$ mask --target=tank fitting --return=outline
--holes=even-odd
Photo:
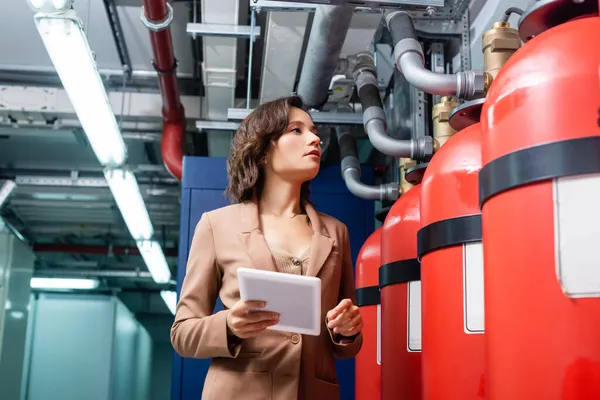
[[[410,183],[406,180],[406,171],[412,167],[416,165],[416,162],[407,158],[400,158],[399,162],[400,166],[400,190],[399,188],[400,196],[404,194],[414,187],[414,185]]]
[[[446,142],[450,137],[457,132],[449,125],[449,117],[452,110],[460,105],[453,97],[442,97],[440,102],[434,105],[432,112],[434,145],[434,151],[438,151]]]
[[[501,68],[506,62],[520,47],[521,41],[518,31],[510,26],[509,22],[500,21],[493,24],[492,28],[483,34],[482,39],[482,47],[484,58],[485,85],[486,94],[491,84],[498,74]]]

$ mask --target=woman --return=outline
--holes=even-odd
[[[333,400],[340,398],[334,360],[354,357],[362,345],[362,320],[358,309],[355,305],[354,280],[347,227],[339,221],[314,210],[309,201],[309,185],[320,169],[320,138],[310,116],[301,109],[301,103],[296,96],[273,101],[260,106],[243,121],[232,142],[232,154],[228,161],[229,184],[226,192],[238,203],[203,214],[195,230],[171,336],[174,348],[183,357],[212,358],[202,397],[206,400],[320,399]],[[322,289],[322,330],[319,337],[265,329],[277,323],[278,315],[266,311],[247,313],[249,309],[264,307],[260,302],[245,302],[240,300],[236,271],[239,266],[320,277]],[[218,296],[226,309],[212,314]]]

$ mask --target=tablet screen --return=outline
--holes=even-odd
[[[319,335],[321,330],[321,282],[319,278],[296,275],[256,269],[238,268],[238,277],[241,299],[248,300],[265,301],[268,305],[262,310],[280,313],[280,319],[278,324],[271,327],[269,329],[312,335]]]

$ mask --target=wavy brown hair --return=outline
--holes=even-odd
[[[243,202],[260,199],[264,183],[264,159],[270,143],[276,140],[286,132],[289,121],[289,112],[291,107],[304,108],[300,97],[293,96],[279,99],[260,105],[243,120],[233,138],[231,146],[231,154],[227,161],[227,166],[229,181],[225,192],[232,202]],[[305,212],[305,205],[310,202],[310,180],[301,185],[301,204],[302,212]]]

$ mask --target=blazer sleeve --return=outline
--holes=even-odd
[[[236,357],[240,349],[240,343],[228,342],[227,327],[226,321],[228,310],[224,310],[213,314],[214,309],[221,285],[221,273],[216,256],[213,233],[208,214],[204,213],[196,227],[190,250],[184,278],[176,311],[175,319],[170,332],[172,345],[177,353],[183,357],[198,358],[208,358],[219,357],[232,358]]]
[[[356,299],[353,268],[348,228],[344,225],[342,264],[342,270],[338,302],[344,299],[349,299],[356,305]],[[331,329],[328,329],[330,335],[333,343],[333,353],[335,358],[340,359],[346,359],[354,357],[360,350],[362,346],[362,332],[351,338],[345,338],[340,335],[335,334]]]

